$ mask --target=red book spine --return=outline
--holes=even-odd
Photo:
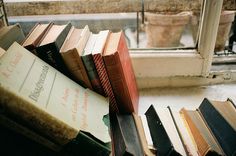
[[[106,96],[110,97],[109,98],[110,108],[112,112],[119,112],[117,105],[117,103],[113,92],[112,87],[109,80],[103,59],[101,55],[102,54],[94,54],[93,57],[94,63],[100,80],[103,88],[105,92]]]

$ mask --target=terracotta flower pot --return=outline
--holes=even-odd
[[[183,12],[176,14],[165,14],[149,13],[149,12],[144,14],[147,21],[146,28],[147,40],[147,46],[150,47],[175,47],[179,46],[181,37],[184,29],[187,23],[188,25],[191,13],[192,12]]]
[[[234,19],[235,13],[235,11],[223,11],[221,14],[217,36],[215,47],[214,51],[220,51],[224,50],[225,44],[227,40],[229,37],[230,30],[232,23]],[[199,17],[200,13],[194,13],[191,19],[191,25],[193,37],[194,41],[195,40],[197,36],[197,33],[199,25]]]

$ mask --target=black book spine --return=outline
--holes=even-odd
[[[199,108],[200,111],[204,119],[208,125],[214,135],[222,148],[224,151],[226,155],[232,156],[236,154],[236,132],[226,120],[214,107],[211,103],[210,101],[205,98],[201,104]]]

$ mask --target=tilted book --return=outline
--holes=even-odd
[[[43,60],[64,74],[68,76],[70,76],[70,75],[67,68],[66,67],[61,55],[60,55],[59,51],[64,41],[72,26],[71,23],[69,23],[65,25],[59,25],[53,24],[41,40],[37,48],[36,49],[37,55]]]
[[[22,29],[19,24],[15,24],[15,25],[6,26],[0,29],[0,47],[4,49],[5,50],[6,50],[10,47],[12,43],[17,42],[20,44],[25,38],[25,36],[22,30]]]
[[[187,110],[183,108],[182,108],[180,112],[183,116],[184,121],[185,120],[190,131],[190,133],[193,137],[198,151],[199,155],[203,156],[212,155],[225,155],[222,149],[214,136],[211,132],[208,126],[204,121],[198,110]]]
[[[230,100],[224,101],[217,101],[209,100],[205,98],[199,107],[199,110],[202,116],[219,143],[224,151],[226,155],[236,155],[236,109],[232,102]]]
[[[107,39],[110,33],[109,30],[102,30],[104,31],[100,31],[97,37],[96,42],[93,49],[92,53],[93,59],[98,75],[106,96],[110,97],[109,98],[110,108],[112,112],[119,112],[118,105],[114,94],[113,91],[107,72],[103,59],[102,54],[104,50]]]
[[[31,29],[31,30],[26,37],[23,43],[22,42],[22,46],[36,55],[37,55],[36,48],[39,44],[42,39],[46,34],[46,33],[50,28],[53,24],[53,23],[44,24],[38,23]]]
[[[110,115],[111,124],[113,143],[114,141],[114,155],[119,156],[144,156],[143,148],[142,147],[137,129],[136,125],[135,124],[134,118],[132,114],[127,114],[123,115],[119,114],[114,114]]]
[[[100,80],[93,60],[92,52],[94,48],[94,46],[96,42],[98,34],[91,34],[87,43],[84,49],[84,51],[82,55],[82,59],[87,72],[89,78],[92,85],[94,91],[104,96],[106,95],[104,91]]]
[[[128,49],[126,43],[125,37],[122,31],[117,33],[111,33],[109,37],[104,51],[103,56],[107,71],[110,82],[112,86],[113,91],[117,100],[119,110],[123,113],[129,113],[134,112],[138,113],[139,94],[138,91],[135,77],[134,72],[132,66],[131,60]]]
[[[85,25],[84,29],[78,29],[72,26],[72,27],[65,40],[60,50],[60,53],[68,69],[76,82],[77,82],[85,87],[89,88],[92,90],[93,89],[91,84],[87,73],[81,57],[84,49],[91,33],[87,25],[86,27]]]
[[[107,99],[94,92],[80,86],[28,51],[15,42],[0,58],[0,93],[1,91],[0,101],[1,115],[14,122],[33,131],[40,136],[59,146],[66,147],[71,150],[82,155],[110,155],[110,149],[106,144],[111,141],[110,138],[108,128],[104,122],[109,111],[109,105]]]
[[[168,109],[169,108],[155,108],[152,104],[145,113],[150,131],[154,146],[155,147],[157,151],[157,155],[163,156],[170,155],[178,155],[176,156],[186,155],[186,153],[179,135],[176,129],[174,122]]]

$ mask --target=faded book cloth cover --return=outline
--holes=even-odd
[[[106,144],[110,142],[110,138],[107,124],[104,123],[105,117],[109,111],[108,103],[107,99],[87,89],[85,89],[69,79],[56,70],[16,43],[14,43],[0,59],[0,84],[1,98],[0,96],[1,113],[5,116],[31,130],[59,145],[67,147],[70,149],[76,149],[75,153],[81,151],[81,154],[88,155],[95,155],[98,153],[105,155],[109,155],[110,149]]]
[[[170,133],[166,133],[169,131],[176,131],[175,128],[174,128],[167,130],[164,124],[169,124],[171,123],[166,123],[161,120],[159,115],[153,105],[151,105],[145,113],[150,131],[154,146],[155,147],[157,151],[157,155],[163,156],[172,155],[176,155],[180,156],[182,155],[186,155],[186,154],[183,148],[181,141],[175,139],[176,142],[173,142],[173,137],[170,136]]]
[[[142,156],[144,155],[142,147],[138,133],[132,114],[120,115],[116,114],[112,114],[111,116],[110,114],[111,125],[112,135],[114,146],[114,154],[117,156],[132,156]]]
[[[86,88],[93,90],[93,88],[90,81],[84,65],[81,57],[82,53],[91,32],[89,31],[88,26],[84,26],[86,27],[83,29],[78,29],[72,26],[72,27],[65,40],[60,50],[60,53],[67,67],[71,74],[74,78],[74,80]]]
[[[16,25],[7,26],[0,29],[0,47],[4,49],[5,50],[7,50],[14,42],[18,42],[19,44],[22,43],[22,42],[25,38],[25,36],[19,24],[14,24]]]
[[[64,74],[68,76],[70,76],[68,69],[66,67],[61,55],[60,55],[59,51],[69,31],[72,26],[71,23],[68,23],[56,38],[55,41],[42,45],[41,44],[47,35],[48,36],[51,38],[54,34],[49,34],[49,32],[47,32],[44,36],[40,42],[40,44],[36,49],[37,55],[43,60]],[[53,26],[51,26],[49,30],[48,31],[50,31],[50,29],[52,29]]]
[[[117,33],[111,33],[107,42],[103,55],[103,57],[106,67],[110,82],[111,82],[112,88],[118,103],[118,105],[120,112],[125,113],[138,112],[139,95],[137,87],[136,80],[133,69],[130,56],[129,53],[126,43],[125,37],[122,31]]]
[[[236,155],[236,110],[232,103],[229,101],[212,101],[205,98],[199,107],[200,112],[210,129],[218,141],[224,151],[226,155]]]
[[[202,118],[199,112],[195,110],[187,110],[183,108],[182,108],[180,112],[183,116],[185,121],[186,121],[187,125],[190,130],[192,136],[193,136],[199,155],[205,156],[206,155],[225,155],[218,143],[216,139]]]

